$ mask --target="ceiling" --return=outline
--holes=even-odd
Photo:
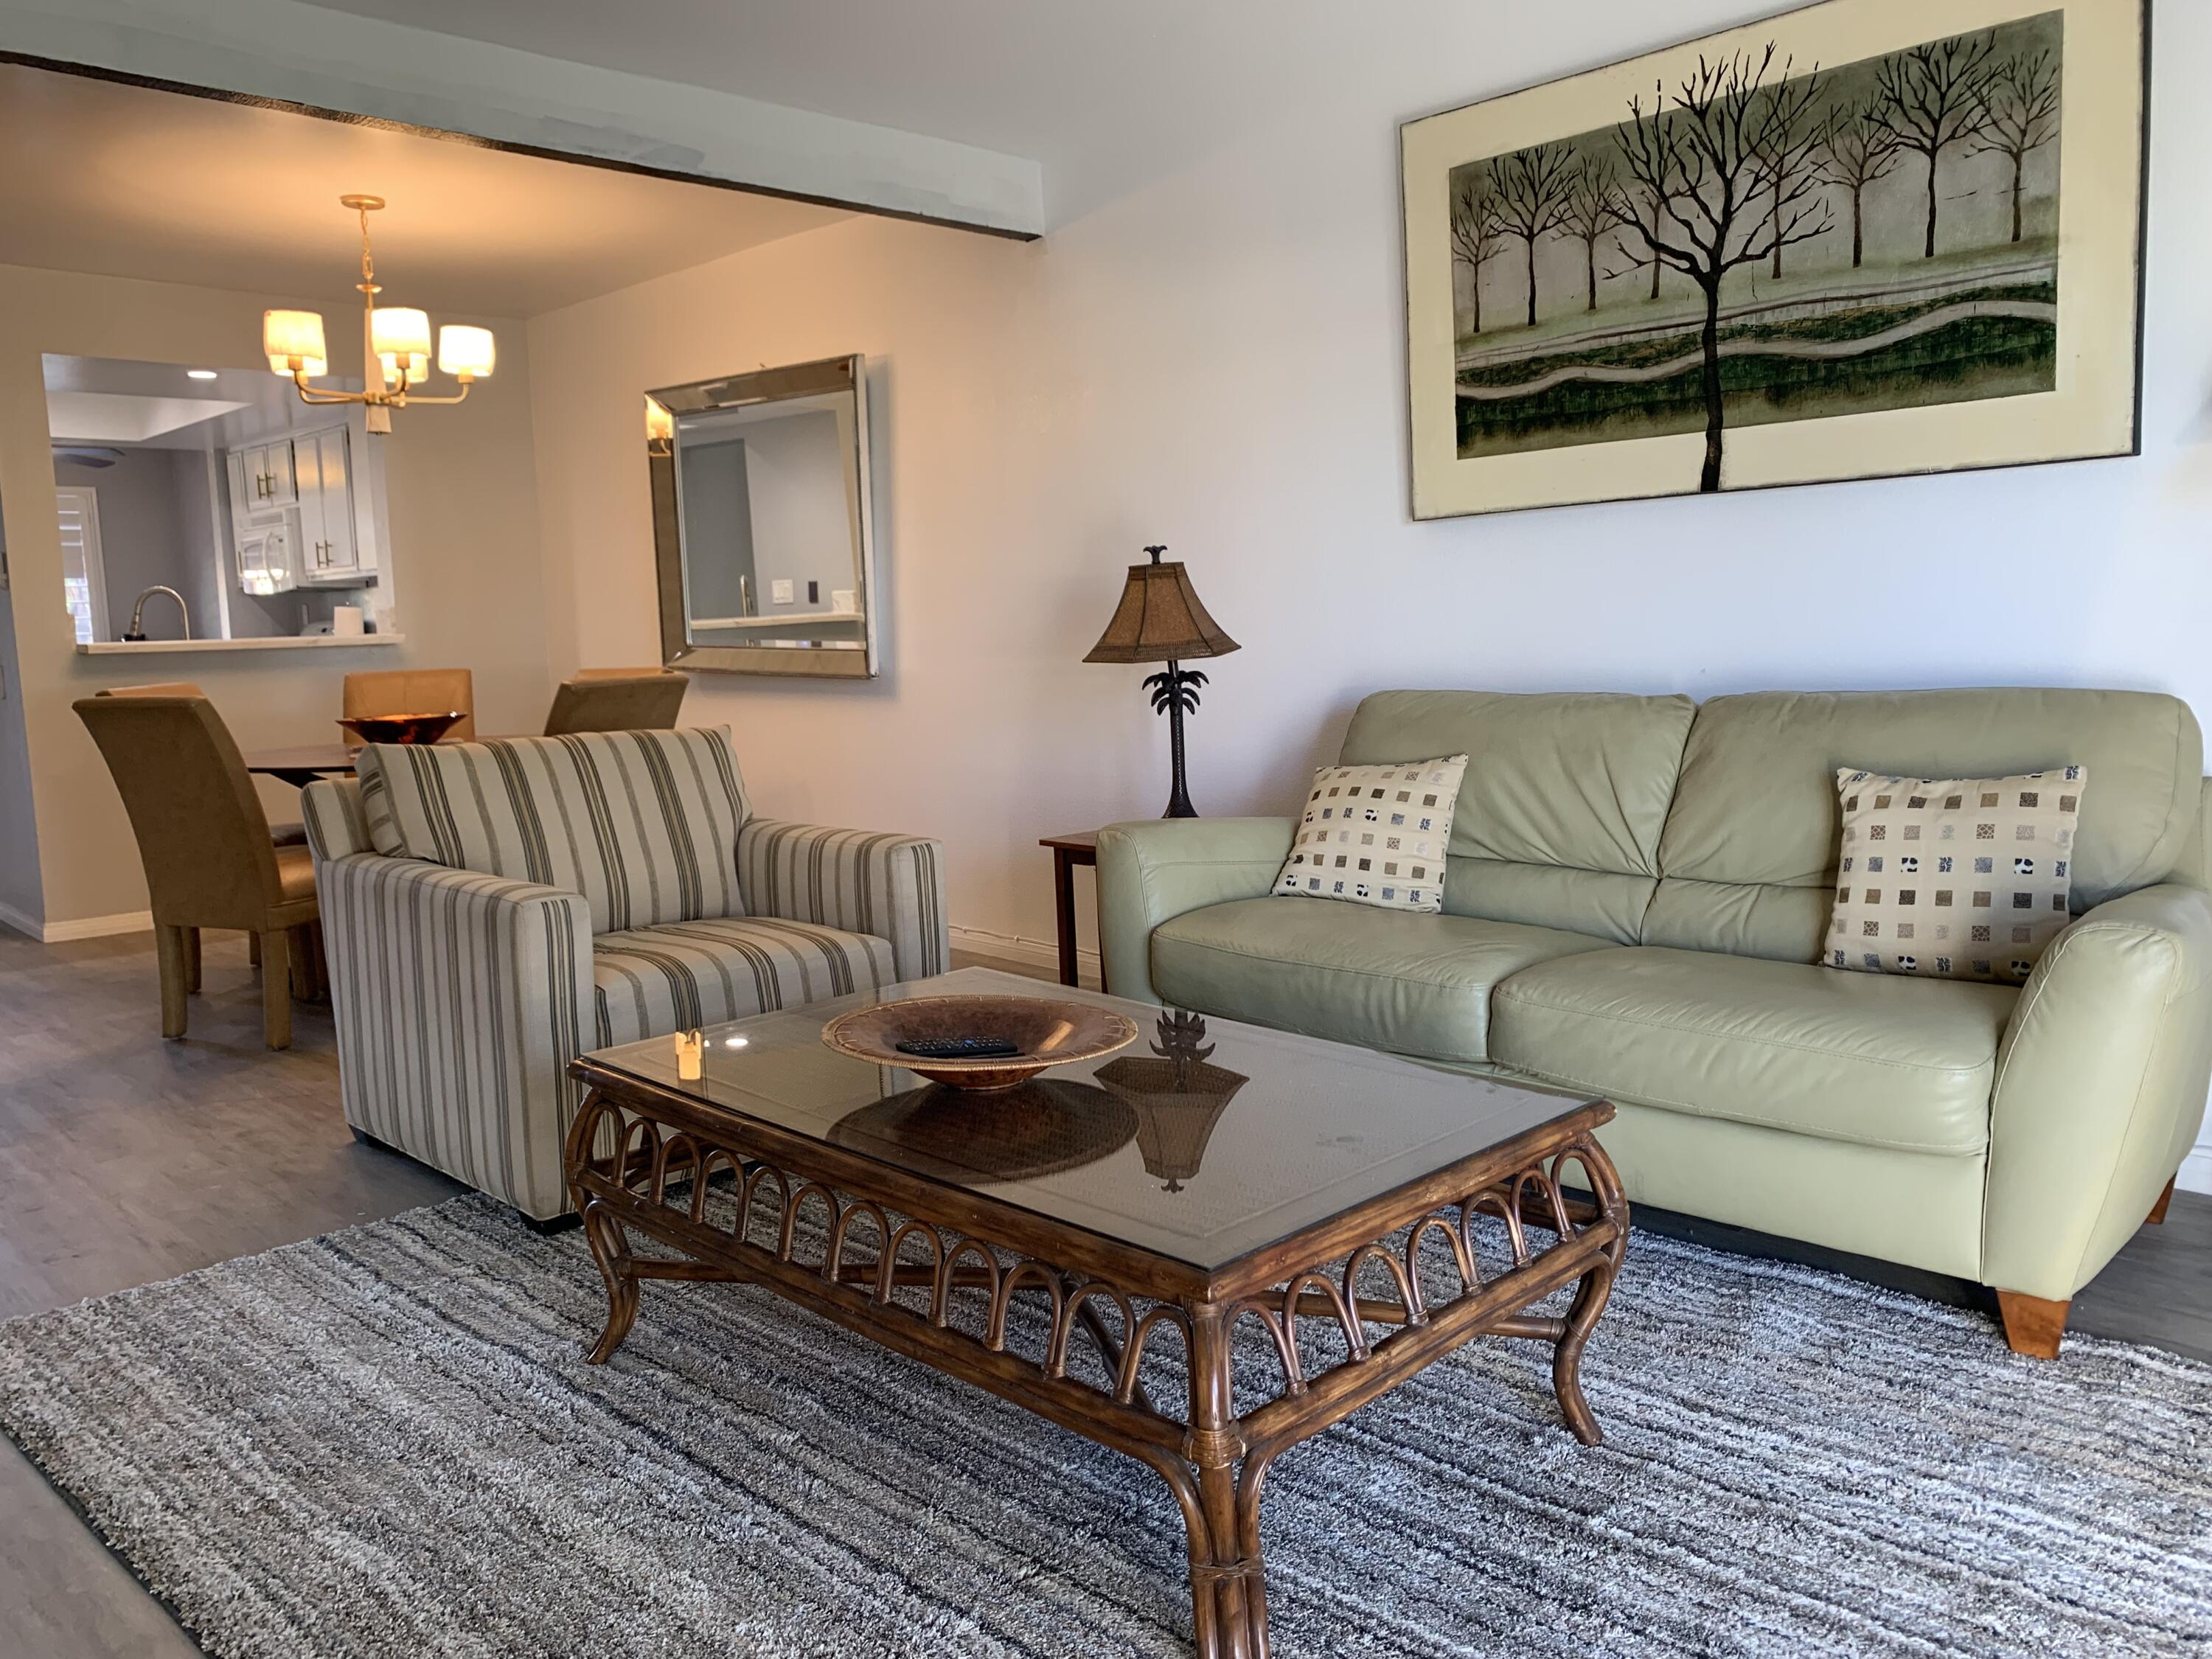
[[[386,301],[442,313],[523,318],[848,217],[838,210],[499,151],[471,144],[12,65],[0,68],[0,262],[329,300],[328,315],[357,303],[358,223],[336,200],[347,191],[381,194],[390,204],[371,224]]]
[[[325,8],[987,148],[1042,163],[1051,216],[1060,222],[1168,164],[1285,107],[1393,34],[1424,39],[1446,54],[1469,35],[1495,40],[1499,0],[1390,0],[1388,20],[1358,0],[313,0]]]
[[[210,379],[192,379],[193,365],[135,362],[48,354],[42,359],[51,435],[57,443],[93,443],[137,447],[205,449],[216,446],[212,422],[234,411],[250,408],[281,424],[291,411],[293,393],[289,382],[263,370],[212,368]],[[337,389],[351,389],[359,381],[332,379],[321,383]]]

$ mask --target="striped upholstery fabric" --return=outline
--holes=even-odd
[[[898,980],[911,980],[944,972],[949,966],[949,929],[940,876],[940,848],[935,841],[907,836],[751,818],[738,831],[737,859],[740,883],[755,912],[803,921],[889,940]]]
[[[605,929],[586,890],[382,853],[363,784],[336,778],[311,784],[301,800],[323,902],[346,1119],[358,1129],[544,1220],[567,1212],[562,1142],[580,1097],[566,1069],[578,1052],[927,975],[945,966],[947,930],[935,842],[904,836],[744,819],[729,862],[753,911]],[[481,759],[442,780],[507,788],[499,763]],[[727,732],[607,734],[606,738],[714,738],[726,760]],[[717,819],[690,827],[694,848],[721,834]],[[456,750],[523,750],[528,741],[438,746]],[[604,761],[602,776],[636,775],[635,749],[626,774]],[[484,811],[470,797],[457,817]]]
[[[596,1047],[607,1047],[889,985],[895,978],[890,945],[884,939],[811,924],[768,917],[709,920],[603,934],[592,944]]]
[[[589,908],[582,896],[546,886],[349,850],[343,836],[362,824],[356,786],[349,780],[318,781],[306,790],[305,817],[314,851],[338,1042],[342,1098],[348,1122],[365,1133],[544,1220],[568,1210],[562,1146],[578,1100],[565,1068],[582,1048],[592,995]]]
[[[368,744],[357,759],[362,803],[373,845],[380,853],[556,887],[586,897],[595,933],[745,914],[734,860],[736,835],[748,811],[727,726],[678,731],[638,731],[425,745]]]

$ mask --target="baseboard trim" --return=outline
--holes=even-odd
[[[150,909],[45,923],[35,934],[45,943],[53,944],[151,931],[154,926]]]
[[[980,928],[952,926],[948,930],[953,946],[979,955],[1057,971],[1059,955],[1056,943],[1006,935]],[[1078,950],[1079,973],[1095,982],[1102,972],[1099,953],[1096,950]]]
[[[2197,1144],[2181,1165],[2175,1182],[2179,1189],[2212,1195],[2212,1139]]]

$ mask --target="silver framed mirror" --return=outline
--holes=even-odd
[[[663,655],[668,665],[692,671],[871,679],[878,672],[866,381],[862,358],[853,355],[654,390],[645,397]]]

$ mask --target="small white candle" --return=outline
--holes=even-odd
[[[702,1033],[695,1031],[676,1033],[673,1038],[679,1080],[693,1081],[701,1079],[703,1044]]]

